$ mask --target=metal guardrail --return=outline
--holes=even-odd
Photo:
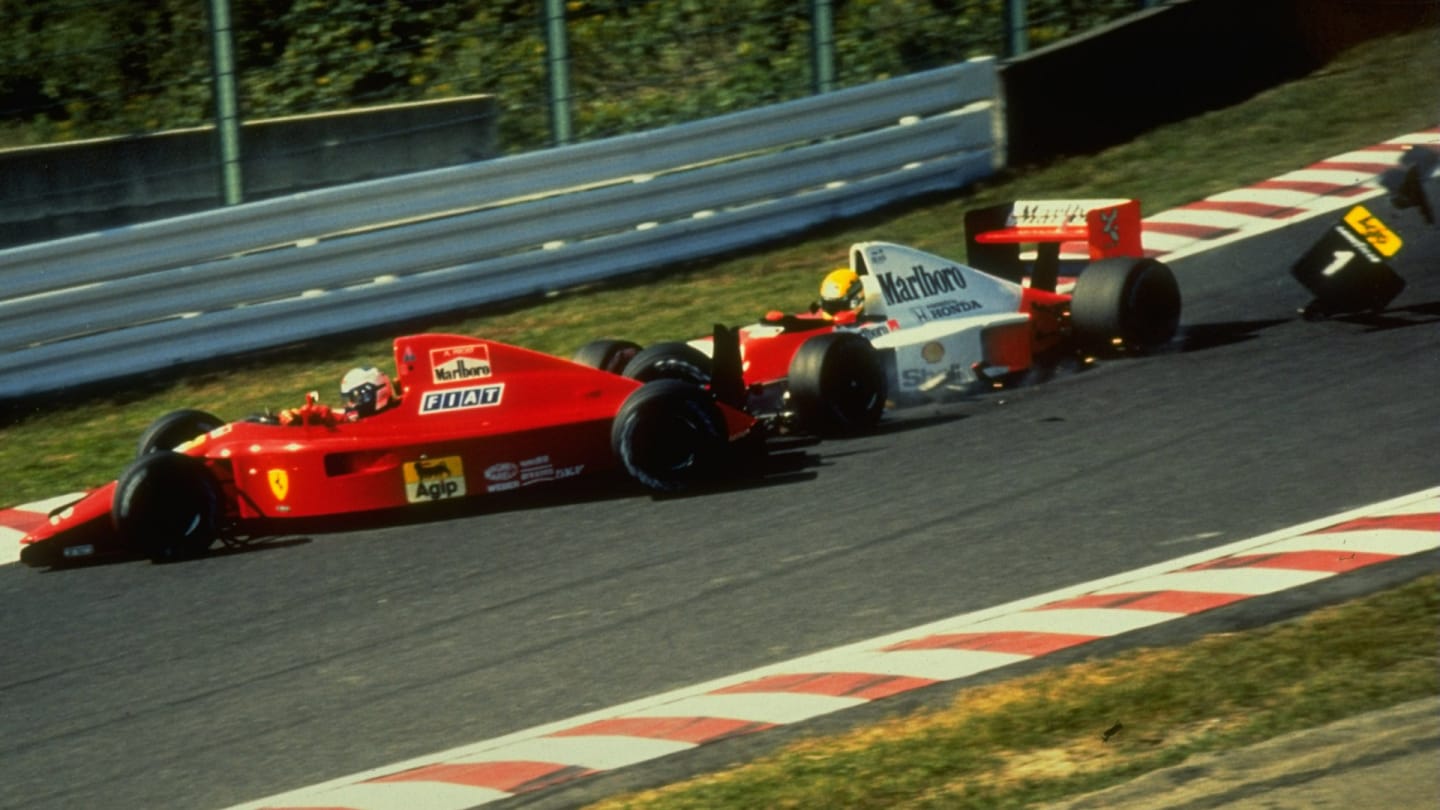
[[[863,212],[921,192],[960,187],[995,170],[995,64],[984,60],[668,128],[458,167],[356,184],[0,251],[0,399],[25,396],[323,336],[363,325],[398,322],[584,283],[771,240],[833,218]]]

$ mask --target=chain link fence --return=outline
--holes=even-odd
[[[238,119],[249,120],[487,94],[498,104],[498,152],[510,154],[665,126],[951,64],[978,55],[1007,55],[1053,42],[1154,4],[1156,0],[730,0],[358,0],[59,0],[44,3],[0,2],[0,150],[106,137],[127,137],[217,123],[216,91],[233,85]],[[228,20],[234,72],[216,71],[213,20]],[[218,187],[222,163],[218,138],[214,170]]]

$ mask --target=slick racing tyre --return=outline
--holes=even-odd
[[[575,363],[615,374],[622,374],[626,366],[641,348],[638,344],[629,341],[610,339],[600,339],[589,342],[576,351],[572,359]]]
[[[208,550],[218,535],[220,512],[220,486],[202,460],[167,450],[158,450],[133,461],[118,480],[112,502],[112,519],[118,532],[134,547],[154,562],[164,563],[198,556]]]
[[[684,342],[663,342],[648,347],[636,353],[624,368],[623,376],[643,382],[664,379],[680,380],[699,386],[708,386],[711,380],[712,370],[711,359],[698,349]]]
[[[874,427],[881,417],[887,396],[886,374],[878,352],[865,337],[850,332],[833,332],[811,338],[801,345],[791,360],[788,381],[791,402],[804,427],[821,434],[846,434],[864,432]]]
[[[1085,346],[1102,347],[1119,341],[1124,345],[1141,348],[1153,348],[1168,342],[1177,332],[1181,308],[1179,288],[1170,267],[1154,259],[1110,258],[1091,263],[1078,277],[1071,299],[1071,323],[1078,338]]]
[[[188,441],[222,426],[226,423],[214,415],[199,410],[185,409],[171,412],[154,421],[141,435],[138,442],[137,458],[161,450],[171,450]]]
[[[727,448],[728,439],[724,417],[707,392],[680,380],[662,379],[650,382],[633,392],[621,406],[612,427],[612,445],[614,453],[629,474],[646,487],[657,492],[679,492],[716,475],[721,469]]]

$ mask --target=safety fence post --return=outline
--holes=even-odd
[[[570,71],[566,22],[566,0],[545,0],[543,8],[546,44],[547,73],[549,85],[550,119],[553,145],[560,146],[569,144],[573,136],[570,102],[571,98]]]
[[[812,92],[817,95],[833,90],[835,83],[835,48],[833,10],[832,0],[811,0],[812,88]]]
[[[216,113],[216,128],[220,157],[220,182],[225,205],[235,205],[243,202],[243,184],[241,166],[240,126],[236,85],[236,67],[229,0],[210,0],[208,8],[212,57],[213,90]]]
[[[1005,0],[1004,21],[1006,44],[1006,56],[1011,57],[1019,56],[1028,50],[1028,33],[1026,0]]]

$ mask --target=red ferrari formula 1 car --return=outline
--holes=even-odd
[[[849,266],[827,276],[824,306],[799,315],[771,312],[761,322],[732,331],[718,327],[714,338],[656,344],[642,350],[626,341],[600,340],[581,348],[575,361],[643,380],[675,377],[717,388],[717,395],[782,432],[797,428],[818,433],[853,432],[873,427],[887,403],[902,405],[996,388],[1019,377],[1045,355],[1100,346],[1154,347],[1169,341],[1178,329],[1180,293],[1170,268],[1142,253],[1139,204],[1132,200],[1079,200],[1075,201],[1021,201],[968,213],[966,219],[970,259],[983,270],[895,243],[869,242],[852,245]],[[1061,261],[1063,243],[1084,245],[1085,258],[1077,262]],[[738,364],[740,385],[723,383],[732,376],[719,368]],[[1034,245],[1033,256],[1021,256],[1024,245]]]
[[[624,471],[653,491],[677,491],[719,471],[739,444],[750,437],[753,418],[716,400],[705,390],[674,379],[643,383],[500,342],[452,335],[426,334],[394,340],[398,393],[386,377],[378,393],[382,409],[360,419],[312,402],[281,414],[228,423],[198,410],[176,411],[156,421],[141,436],[138,456],[117,480],[52,513],[49,522],[22,540],[22,562],[51,566],[111,552],[139,553],[159,562],[203,553],[217,540],[273,533],[287,521],[385,509],[422,508],[435,502],[541,487],[562,480]]]

